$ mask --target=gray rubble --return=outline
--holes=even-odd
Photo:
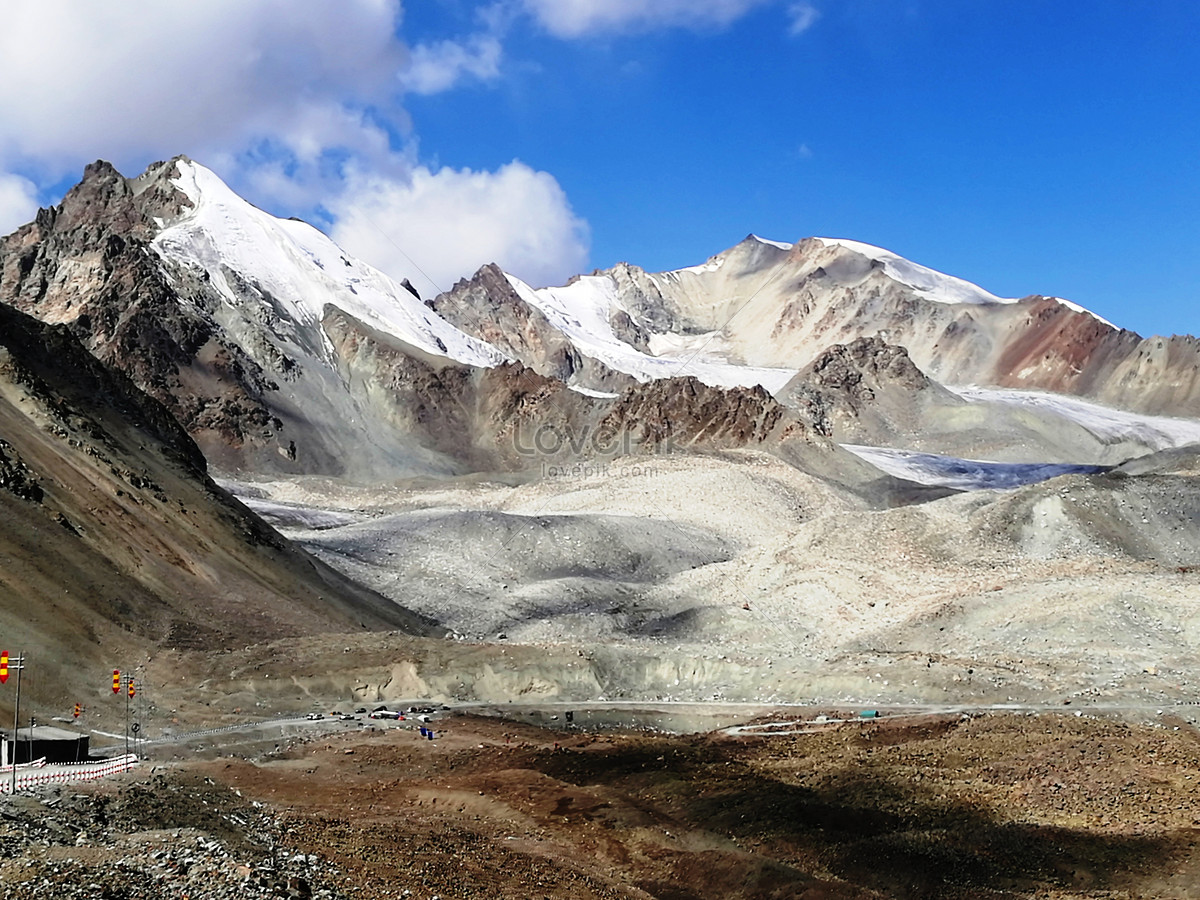
[[[316,856],[298,853],[288,845],[286,824],[265,808],[205,779],[181,781],[159,775],[132,783],[80,793],[70,788],[53,788],[0,800],[0,894],[8,900],[180,900],[346,900],[357,893],[340,885],[340,873]]]

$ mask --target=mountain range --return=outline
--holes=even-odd
[[[751,236],[694,267],[653,274],[626,262],[555,287],[534,287],[491,264],[432,298],[352,257],[308,223],[274,217],[239,198],[211,170],[180,156],[131,179],[97,161],[60,203],[0,241],[0,499],[4,504],[4,630],[58,658],[77,652],[96,669],[110,656],[177,647],[208,653],[232,645],[359,630],[525,643],[619,647],[624,671],[608,661],[580,683],[611,692],[783,696],[789,678],[823,679],[825,691],[865,692],[880,661],[931,659],[953,634],[962,670],[1003,672],[1013,658],[1035,660],[1027,689],[1081,684],[1100,646],[1141,675],[1143,655],[1187,663],[1196,623],[1180,587],[1191,583],[1199,541],[1193,445],[1200,440],[1200,343],[1188,336],[1142,338],[1058,297],[1003,298],[865,243],[819,237],[784,243]],[[1130,628],[1091,635],[1087,650],[1056,666],[1048,657],[1080,614],[1134,606],[1154,611]],[[443,696],[485,694],[487,659],[420,682]],[[507,681],[504,691],[565,691],[562,668]],[[356,693],[377,696],[385,687],[363,675]],[[1065,602],[1064,593],[1087,584],[1087,601]],[[995,615],[1020,624],[995,635]]]

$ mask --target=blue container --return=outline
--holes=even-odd
[[[879,714],[877,710],[864,710],[859,713],[860,718],[869,719],[878,718]]]
[[[431,741],[434,740],[434,731],[431,729],[427,729],[426,733],[427,739]]]

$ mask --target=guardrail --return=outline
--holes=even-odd
[[[17,765],[16,790],[20,791],[48,784],[63,784],[97,779],[131,769],[139,762],[136,755],[131,754],[107,760],[76,763],[50,764],[40,761],[29,766]],[[0,793],[11,793],[13,785],[12,767],[5,767],[0,770]]]

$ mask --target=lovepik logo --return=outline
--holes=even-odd
[[[580,428],[570,425],[543,423],[531,429],[518,429],[513,435],[513,445],[518,455],[529,457],[616,457],[651,451],[655,453],[668,453],[672,450],[670,436],[655,439],[654,444],[650,443],[651,434],[645,425],[638,423],[627,429],[619,430],[603,426],[596,428]]]

